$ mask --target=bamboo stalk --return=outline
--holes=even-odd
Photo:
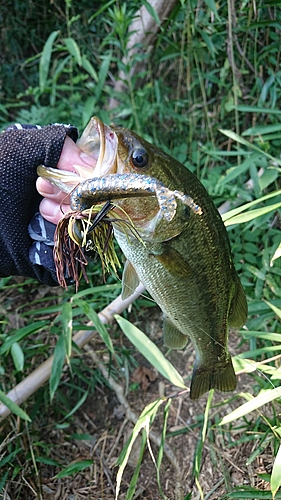
[[[25,401],[43,385],[47,382],[50,376],[53,360],[53,356],[51,356],[7,394],[10,399],[18,405],[20,405]],[[140,296],[145,291],[143,285],[139,285],[135,292],[129,297],[123,301],[120,295],[98,314],[100,321],[105,324],[112,322],[115,314],[120,314]],[[74,343],[81,349],[95,336],[97,330],[79,330],[73,338]],[[0,423],[12,412],[4,404],[0,404]],[[88,322],[86,326],[92,326],[92,322]],[[72,352],[71,356],[75,356],[75,352]]]

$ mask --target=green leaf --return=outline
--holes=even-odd
[[[31,422],[31,420],[30,418],[25,411],[24,411],[15,403],[3,392],[0,389],[0,400],[6,407],[10,409],[10,411],[22,419],[26,421]]]
[[[52,400],[59,383],[61,376],[66,357],[65,342],[63,336],[64,335],[60,335],[55,348],[54,355],[51,372],[49,384],[50,395],[50,399]]]
[[[278,131],[281,131],[281,123],[277,123],[279,124],[267,125],[262,125],[254,127],[252,127],[246,130],[242,133],[242,136],[261,135],[267,134]]]
[[[224,425],[244,416],[253,411],[257,409],[261,406],[266,404],[278,398],[281,398],[281,387],[277,387],[277,388],[264,391],[254,398],[250,395],[247,395],[247,399],[252,398],[251,400],[245,403],[224,417],[218,425]],[[245,397],[244,393],[239,395]]]
[[[272,495],[270,491],[264,491],[258,490],[254,488],[248,487],[240,487],[242,488],[237,488],[237,491],[234,491],[227,494],[226,499],[250,500],[257,500],[261,499],[266,500],[272,500]],[[281,499],[281,493],[276,493],[278,494],[274,497],[277,499]]]
[[[56,475],[55,478],[59,478],[58,479],[74,475],[83,470],[92,466],[94,462],[93,460],[82,460],[84,461],[77,462],[70,465],[65,468]]]
[[[82,60],[80,51],[79,47],[76,42],[73,38],[64,38],[64,42],[66,46],[68,51],[72,56],[75,60],[79,66],[82,66]]]
[[[151,4],[151,3],[146,0],[142,0],[142,4],[146,7],[147,10],[158,26],[162,25],[161,24],[159,17],[156,11],[152,5]]]
[[[49,36],[45,44],[40,58],[39,65],[39,84],[41,92],[43,92],[45,88],[48,75],[51,58],[52,54],[53,44],[58,35],[59,31],[53,31]]]
[[[220,18],[217,11],[216,4],[214,0],[205,0],[205,2],[206,4],[213,13],[215,16],[217,20],[217,21],[221,22]]]
[[[14,365],[17,371],[22,371],[24,366],[24,354],[20,346],[16,341],[12,346],[11,349],[11,357],[12,355]]]
[[[271,476],[270,485],[273,498],[274,498],[278,490],[281,485],[281,445],[280,445],[274,462]]]
[[[234,132],[230,130],[226,130],[220,129],[221,134],[222,133],[231,139],[247,147],[256,151],[270,159],[279,165],[281,165],[281,160],[267,153],[258,147],[254,144],[244,139],[240,136]]]
[[[267,115],[268,114],[274,114],[278,115],[281,114],[281,110],[274,108],[270,109],[257,106],[242,105],[234,106],[235,105],[231,106],[231,110],[234,109],[235,109],[244,113],[246,112],[253,113],[262,113]]]
[[[274,312],[281,320],[281,309],[278,308],[269,302],[265,300],[265,302]]]
[[[273,256],[270,262],[270,265],[272,268],[273,264],[274,260],[275,260],[281,257],[281,243],[280,243]]]
[[[127,463],[131,451],[134,443],[142,429],[146,429],[146,434],[148,439],[149,431],[149,427],[151,422],[153,421],[160,406],[165,400],[165,398],[161,398],[147,405],[142,412],[138,420],[135,425],[130,438],[117,461],[117,464],[120,465],[117,475],[116,480],[116,495],[115,499],[117,500],[119,494],[123,473]]]
[[[70,357],[72,349],[72,331],[73,333],[72,324],[72,305],[70,301],[63,303],[62,310],[62,328],[63,326],[62,333],[65,344],[65,351],[67,359],[68,361]]]
[[[99,100],[104,87],[105,81],[107,77],[112,56],[110,52],[108,55],[104,56],[101,64],[98,76],[98,82],[95,88],[95,96],[97,102]]]
[[[248,222],[256,218],[278,209],[281,207],[281,202],[265,207],[253,210],[250,211],[236,216],[229,219],[225,221],[225,226],[228,226],[236,224],[240,224]]]
[[[11,347],[14,343],[19,341],[26,337],[27,336],[38,332],[39,331],[48,324],[46,321],[40,321],[33,323],[17,330],[17,333],[11,335],[7,338],[3,344],[0,349],[0,355],[2,355],[6,353]]]
[[[248,158],[238,166],[235,166],[230,168],[226,171],[226,175],[224,176],[220,179],[219,180],[217,184],[219,186],[224,185],[235,179],[240,175],[249,169],[253,162],[253,157],[252,159],[252,154],[250,158]]]
[[[120,327],[124,333],[128,338],[137,348],[146,359],[166,378],[174,385],[184,389],[187,389],[181,376],[170,362],[166,359],[162,353],[154,343],[140,330],[131,323],[125,319],[118,315],[115,315],[115,319],[116,319]]]
[[[83,311],[86,316],[91,320],[98,332],[104,342],[111,353],[114,353],[114,348],[111,339],[105,326],[101,321],[98,315],[94,310],[87,302],[80,299],[76,299],[74,295],[73,300]]]
[[[83,55],[82,58],[82,65],[85,70],[91,76],[93,80],[97,82],[98,81],[98,77],[96,72],[90,61],[89,61],[85,55]]]
[[[280,190],[273,192],[259,198],[253,201],[234,209],[229,211],[222,215],[222,218],[224,222],[231,218],[232,218],[237,215],[260,203],[269,199],[276,196],[280,196],[281,194],[281,190]]]
[[[147,431],[143,430],[142,435],[141,445],[140,447],[138,461],[135,467],[134,468],[134,473],[130,482],[130,483],[129,487],[127,491],[125,500],[131,500],[133,499],[140,471],[140,469],[146,445],[147,437],[146,432]]]
[[[80,399],[67,415],[62,419],[65,420],[66,420],[76,412],[82,405],[86,400],[88,396],[88,391],[86,391],[82,396]]]

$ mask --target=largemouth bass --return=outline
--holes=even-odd
[[[212,200],[199,180],[185,167],[170,156],[129,130],[118,127],[108,127],[94,117],[85,130],[78,144],[80,148],[95,158],[96,165],[93,170],[93,179],[83,180],[84,171],[76,180],[77,187],[73,190],[75,179],[69,179],[69,173],[40,167],[38,173],[71,194],[71,208],[77,210],[83,210],[98,202],[110,200],[129,215],[141,238],[137,238],[134,232],[123,231],[120,225],[113,223],[115,237],[127,259],[123,274],[123,296],[126,297],[133,293],[140,280],[164,313],[163,333],[165,346],[172,348],[183,348],[190,337],[196,353],[190,390],[190,399],[196,399],[212,388],[225,392],[235,390],[236,378],[228,348],[228,328],[243,326],[247,317],[247,305],[245,295],[233,263],[228,236],[221,218]],[[157,195],[157,188],[163,189],[163,199]],[[165,209],[170,215],[165,218]]]

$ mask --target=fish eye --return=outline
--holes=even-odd
[[[134,150],[131,156],[131,163],[132,163],[134,167],[141,168],[143,168],[147,166],[148,162],[148,156],[147,151],[143,148],[139,148]]]

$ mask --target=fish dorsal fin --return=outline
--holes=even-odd
[[[182,334],[173,324],[167,317],[165,317],[163,323],[163,327],[164,343],[166,347],[174,349],[179,349],[184,348],[187,343],[188,339],[187,335]]]
[[[240,280],[237,275],[235,285],[236,285],[235,294],[233,298],[231,303],[228,321],[230,326],[237,327],[241,327],[246,323],[248,311],[247,303],[245,293],[242,287]]]
[[[186,276],[190,277],[191,269],[187,262],[183,258],[179,252],[175,249],[169,246],[165,246],[164,251],[160,254],[156,254],[154,253],[149,255],[156,258],[171,275],[177,277],[182,277]]]
[[[123,301],[132,295],[139,284],[140,283],[139,278],[133,266],[130,261],[127,260],[125,263],[124,269],[122,277],[122,293],[121,297]]]

